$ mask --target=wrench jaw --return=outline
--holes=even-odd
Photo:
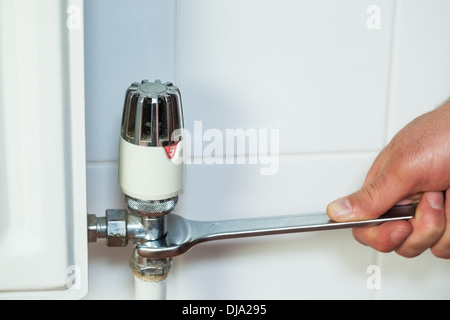
[[[191,246],[192,240],[191,238],[192,228],[188,220],[181,217],[175,214],[171,214],[167,216],[167,234],[162,238],[136,243],[135,248],[136,253],[141,257],[148,259],[156,259],[171,258],[179,255],[189,250]]]
[[[167,235],[163,238],[136,244],[135,249],[138,255],[150,259],[171,258],[182,254],[188,251],[196,244],[202,242],[200,237],[198,235],[198,229],[195,225],[201,222],[192,221],[175,214],[171,214],[167,216],[167,228],[168,230]]]

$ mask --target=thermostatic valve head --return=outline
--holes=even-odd
[[[159,79],[152,83],[144,79],[141,83],[133,82],[126,92],[122,119],[121,136],[124,140],[134,145],[147,146],[165,146],[177,144],[181,137],[181,130],[183,127],[183,117],[180,93],[179,89],[169,82],[163,84]]]
[[[160,79],[153,82],[144,79],[141,83],[133,82],[126,92],[125,97],[121,129],[121,136],[119,146],[119,183],[126,196],[143,201],[164,200],[176,197],[184,186],[185,178],[185,166],[182,158],[184,142],[182,138],[183,120],[183,115],[180,92],[171,82],[161,83]]]

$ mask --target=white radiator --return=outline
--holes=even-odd
[[[85,156],[83,30],[83,0],[47,0],[43,1],[27,0],[0,0],[0,298],[51,299],[77,299],[87,294],[87,259]]]

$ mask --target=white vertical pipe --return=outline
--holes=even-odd
[[[166,288],[167,276],[155,277],[146,277],[138,275],[135,272],[134,276],[135,282],[135,300],[166,300]]]

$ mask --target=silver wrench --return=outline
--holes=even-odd
[[[167,235],[161,239],[137,244],[136,249],[139,256],[151,259],[159,259],[177,256],[188,251],[195,245],[204,242],[223,239],[268,235],[291,233],[349,228],[377,225],[387,221],[402,220],[408,220],[414,216],[416,204],[408,204],[410,205],[395,206],[377,219],[360,221],[344,222],[336,222],[329,219],[327,213],[302,214],[229,220],[217,221],[197,221],[187,219],[175,214],[167,214]]]

